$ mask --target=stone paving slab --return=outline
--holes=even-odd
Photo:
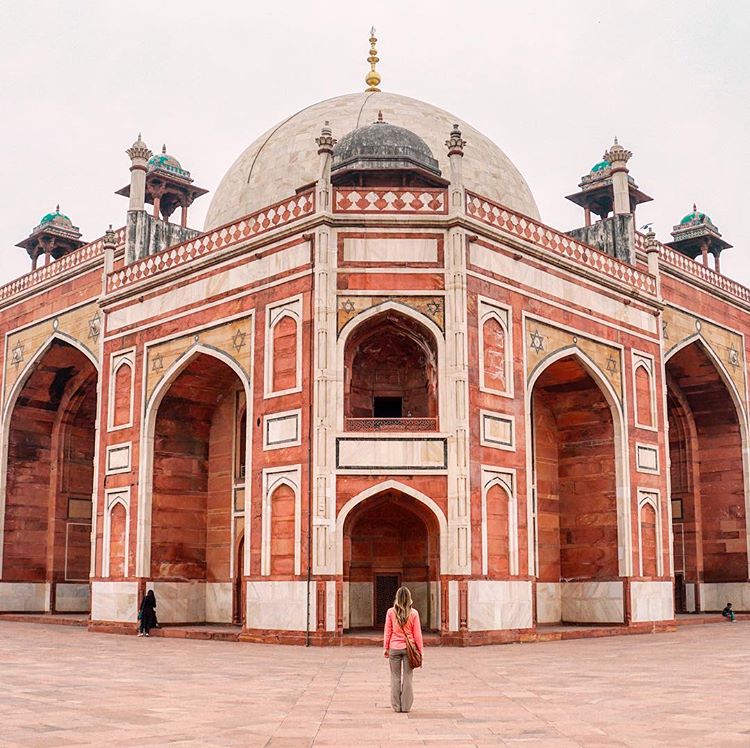
[[[750,746],[750,623],[685,627],[670,634],[458,649],[441,647],[426,650],[425,668],[415,674],[415,705],[411,714],[394,714],[388,704],[387,667],[379,648],[310,648],[222,643],[181,639],[120,637],[89,633],[78,628],[2,622],[0,626],[0,746],[260,746],[276,748],[318,746],[513,746],[554,748],[572,746]]]

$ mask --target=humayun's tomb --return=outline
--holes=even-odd
[[[373,36],[367,90],[316,103],[276,125],[241,153],[214,192],[203,230],[190,227],[189,207],[206,192],[166,148],[154,155],[140,136],[131,147],[124,224],[89,242],[60,210],[48,213],[19,245],[31,256],[32,272],[0,288],[3,371],[0,452],[0,613],[79,613],[93,630],[134,631],[140,595],[154,588],[161,625],[235,624],[242,640],[340,644],[349,634],[378,627],[399,583],[410,586],[423,621],[442,644],[522,641],[544,625],[601,624],[642,631],[670,627],[679,613],[721,610],[726,601],[750,611],[747,336],[750,331],[750,291],[720,273],[720,254],[729,246],[709,216],[694,208],[676,223],[668,243],[636,230],[636,206],[651,199],[629,175],[630,152],[616,140],[567,198],[581,207],[583,227],[565,231],[546,226],[524,178],[498,146],[455,116],[424,102],[381,91]]]

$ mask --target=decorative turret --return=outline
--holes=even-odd
[[[337,141],[333,136],[329,121],[325,121],[324,125],[321,129],[320,136],[314,140],[318,146],[319,164],[319,176],[317,186],[317,203],[321,210],[329,210],[329,205],[331,178],[331,163],[335,145]]]
[[[119,194],[127,194],[130,198],[129,210],[141,210],[144,208],[146,177],[146,173],[148,168],[148,160],[152,155],[152,151],[145,145],[140,132],[137,139],[130,148],[125,151],[131,160],[131,182],[127,192],[121,190]]]
[[[697,259],[700,254],[704,266],[708,267],[708,254],[713,254],[716,272],[720,272],[720,253],[725,249],[732,248],[730,244],[723,240],[718,229],[707,214],[698,211],[694,203],[692,211],[683,217],[678,225],[674,225],[672,233],[673,241],[666,245],[693,259]]]
[[[454,124],[449,137],[444,143],[448,149],[448,154],[450,166],[450,207],[452,212],[460,212],[463,208],[464,203],[463,182],[463,165],[464,148],[466,141],[462,138],[462,134],[458,124]]]
[[[633,153],[621,146],[616,137],[613,144],[604,154],[602,160],[593,165],[589,173],[581,178],[579,185],[580,191],[566,197],[585,209],[585,226],[591,226],[591,213],[603,219],[611,214],[635,214],[636,205],[653,199],[641,191],[628,172],[627,164]]]
[[[57,205],[55,211],[44,215],[28,237],[15,246],[25,248],[32,261],[32,271],[36,269],[39,257],[45,255],[45,265],[50,263],[50,258],[58,259],[83,246],[86,242],[81,240],[81,233],[68,216],[61,213],[59,204]]]
[[[168,220],[177,207],[181,207],[181,227],[186,227],[188,208],[196,198],[208,192],[208,190],[195,186],[190,174],[173,155],[168,154],[164,144],[160,154],[153,155],[141,140],[139,134],[139,139],[127,152],[131,159],[131,184],[118,190],[116,194],[130,197],[129,210],[143,210],[145,202],[153,205],[153,217]]]

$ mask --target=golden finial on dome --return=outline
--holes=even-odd
[[[381,90],[378,87],[381,81],[381,77],[376,68],[376,64],[379,60],[376,47],[377,38],[375,36],[375,28],[372,26],[370,33],[370,53],[367,60],[370,63],[371,69],[366,76],[366,82],[368,87],[365,91],[372,92],[378,92]]]

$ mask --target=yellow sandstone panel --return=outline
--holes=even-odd
[[[29,362],[33,360],[53,335],[57,333],[63,340],[70,339],[85,349],[97,362],[99,357],[99,339],[101,332],[101,316],[97,302],[92,302],[9,334],[6,340],[6,347],[3,401],[7,400],[8,395]]]
[[[174,363],[195,346],[200,345],[215,349],[232,358],[247,376],[251,377],[252,333],[252,314],[247,317],[197,331],[147,347],[146,392],[146,403],[150,400],[153,391],[166,372],[170,370]]]
[[[350,320],[365,310],[390,301],[406,306],[424,315],[433,321],[440,329],[444,331],[444,300],[442,296],[352,296],[339,296],[337,312],[337,328],[339,332]]]
[[[662,328],[664,343],[665,357],[669,357],[670,353],[687,340],[691,338],[700,338],[705,345],[710,348],[722,364],[735,385],[740,395],[744,400],[746,371],[743,340],[739,334],[706,320],[673,307],[667,306],[664,310]]]
[[[586,337],[585,333],[555,327],[545,322],[529,318],[525,322],[524,337],[527,380],[538,366],[555,353],[563,349],[577,348],[592,360],[609,381],[622,402],[623,396],[623,383],[620,348]]]

